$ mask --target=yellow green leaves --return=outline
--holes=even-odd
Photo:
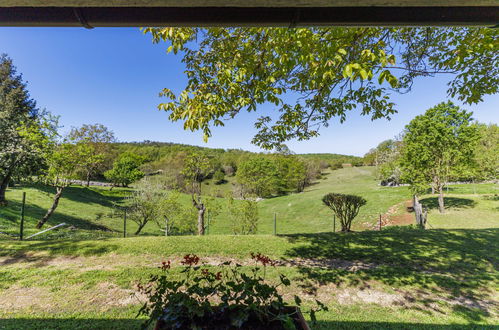
[[[389,118],[396,110],[386,86],[398,91],[406,91],[418,76],[430,77],[440,73],[456,74],[449,85],[448,93],[468,102],[478,102],[483,95],[497,93],[499,84],[497,34],[487,29],[377,28],[305,28],[293,29],[271,28],[148,28],[143,31],[151,34],[154,42],[165,41],[169,43],[168,52],[182,53],[182,61],[186,66],[187,84],[183,92],[175,93],[166,88],[160,95],[170,99],[160,109],[170,112],[170,120],[182,120],[186,129],[203,131],[205,139],[211,135],[210,127],[220,125],[220,120],[234,117],[241,111],[258,111],[260,106],[265,104],[274,107],[274,114],[256,123],[258,131],[253,142],[264,148],[272,148],[290,139],[308,139],[317,135],[319,126],[327,126],[330,119],[336,117],[344,121],[350,111],[360,108],[360,114],[374,118]]]
[[[396,88],[398,84],[398,79],[388,70],[384,70],[379,74],[378,79],[379,84],[382,84],[385,80],[389,83],[392,88]]]

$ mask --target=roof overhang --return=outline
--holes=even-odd
[[[97,27],[142,26],[332,26],[336,25],[347,26],[378,25],[382,26],[399,25],[496,25],[499,21],[499,0],[319,0],[98,0],[1,0],[0,5],[0,26],[74,26]]]

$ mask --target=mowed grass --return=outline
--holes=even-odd
[[[75,240],[26,242],[0,241],[0,317],[0,327],[11,329],[62,328],[138,328],[141,323],[133,318],[141,302],[132,296],[136,282],[158,272],[157,266],[161,260],[172,259],[176,267],[180,267],[179,260],[184,254],[193,253],[210,262],[210,267],[219,262],[230,260],[240,262],[248,268],[253,264],[249,257],[249,252],[260,252],[282,261],[281,265],[267,271],[268,280],[276,280],[279,274],[286,274],[292,281],[292,286],[283,291],[286,297],[292,294],[299,294],[309,307],[314,299],[319,299],[329,305],[330,311],[320,313],[317,329],[352,328],[426,328],[438,325],[456,328],[473,325],[477,328],[497,325],[498,254],[499,232],[498,228],[449,230],[437,229],[422,231],[409,228],[395,227],[387,230],[350,233],[301,234],[273,236],[144,237],[120,238],[80,241]]]
[[[371,168],[349,168],[335,171],[303,193],[268,199],[260,202],[260,233],[272,233],[273,213],[277,213],[279,235],[233,236],[219,233],[230,233],[230,221],[222,215],[213,221],[209,236],[201,237],[193,236],[159,237],[155,224],[149,224],[143,236],[122,238],[122,218],[114,209],[122,203],[129,190],[121,189],[70,187],[50,224],[68,222],[80,229],[56,231],[45,239],[21,242],[6,238],[0,241],[0,329],[139,329],[142,320],[135,318],[142,298],[134,296],[136,282],[158,272],[157,266],[162,260],[171,259],[178,271],[180,258],[185,254],[194,253],[210,263],[210,267],[227,260],[242,263],[245,269],[253,265],[249,252],[260,252],[281,261],[278,267],[267,270],[268,279],[272,281],[285,273],[292,281],[292,285],[283,291],[285,298],[291,300],[292,293],[300,295],[308,307],[316,298],[326,303],[330,310],[318,314],[319,323],[313,329],[478,329],[497,328],[499,304],[499,236],[497,184],[452,185],[446,198],[447,212],[441,216],[436,208],[436,196],[423,196],[422,201],[429,209],[429,229],[423,231],[410,227],[387,227],[380,231],[361,231],[367,223],[374,223],[379,213],[385,213],[389,208],[411,198],[407,187],[390,188],[377,186]],[[8,191],[9,207],[0,209],[0,231],[16,232],[22,190],[27,192],[27,232],[35,232],[33,226],[51,204],[52,192],[42,187],[15,187]],[[353,233],[332,233],[331,213],[321,204],[320,198],[327,192],[353,193],[365,197],[369,202],[361,211]],[[134,229],[130,221],[129,232]]]

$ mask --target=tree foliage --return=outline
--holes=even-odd
[[[443,187],[450,178],[457,177],[464,171],[474,166],[474,155],[476,143],[479,137],[477,127],[472,121],[472,113],[461,109],[451,102],[445,102],[429,109],[422,115],[417,116],[406,126],[404,136],[400,162],[402,167],[403,179],[410,183],[415,193],[425,191],[431,184],[439,193],[439,204],[440,212],[444,212]]]
[[[323,203],[331,209],[336,216],[340,220],[341,228],[341,232],[348,232],[351,230],[351,226],[353,219],[357,216],[359,211],[361,207],[367,203],[365,199],[359,196],[342,194],[336,193],[329,193],[322,198]]]
[[[44,216],[37,224],[36,228],[41,228],[49,219],[55,211],[58,206],[60,199],[65,188],[68,187],[77,176],[76,172],[79,164],[85,155],[80,153],[80,149],[75,145],[68,143],[61,143],[53,148],[47,158],[48,167],[44,173],[39,178],[42,182],[55,188],[56,192],[53,199],[53,203]]]
[[[247,200],[237,201],[231,196],[227,198],[227,206],[228,212],[231,218],[232,228],[233,234],[243,234],[241,235],[255,234],[257,233],[259,216],[258,211],[258,206],[257,202],[251,200]]]
[[[38,109],[34,100],[30,96],[26,84],[16,70],[11,59],[5,55],[0,55],[0,205],[6,204],[5,193],[7,187],[12,178],[25,178],[35,174],[45,166],[45,157],[55,135],[57,120],[47,112]]]
[[[476,178],[484,180],[499,179],[499,128],[497,124],[480,124],[478,128],[480,136],[475,153],[477,168]]]
[[[398,111],[391,99],[391,92],[408,92],[416,78],[446,73],[450,77],[447,94],[467,103],[478,103],[484,95],[497,93],[499,84],[499,59],[497,31],[487,28],[394,28],[372,27],[348,28],[245,28],[148,28],[143,31],[151,34],[153,42],[169,42],[168,52],[180,53],[186,66],[187,84],[184,90],[177,94],[166,87],[161,93],[168,101],[159,105],[159,109],[169,112],[171,121],[183,121],[186,129],[203,131],[205,139],[211,136],[211,126],[224,126],[224,121],[234,117],[241,111],[256,111],[261,104],[272,104],[277,111],[271,115],[262,115],[255,124],[258,131],[252,142],[263,148],[272,149],[291,139],[305,140],[318,135],[320,127],[327,126],[332,118],[337,117],[342,122],[346,120],[348,112],[356,109],[372,119],[389,118]]]
[[[79,164],[79,173],[82,179],[86,180],[88,187],[90,179],[95,177],[110,168],[113,154],[111,149],[113,144],[116,140],[112,131],[102,124],[85,124],[78,128],[73,127],[68,135],[70,141],[77,144],[81,153],[86,155]]]
[[[122,184],[120,185],[126,186],[142,178],[145,174],[138,168],[144,163],[144,158],[138,155],[131,153],[122,153],[119,157],[114,163],[112,169],[104,173],[105,177],[116,185]]]

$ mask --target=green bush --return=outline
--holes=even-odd
[[[323,203],[327,206],[333,210],[333,212],[340,221],[342,229],[340,230],[343,232],[349,232],[351,228],[352,221],[358,214],[360,207],[366,204],[367,201],[363,198],[359,196],[334,193],[329,193],[322,198]]]

